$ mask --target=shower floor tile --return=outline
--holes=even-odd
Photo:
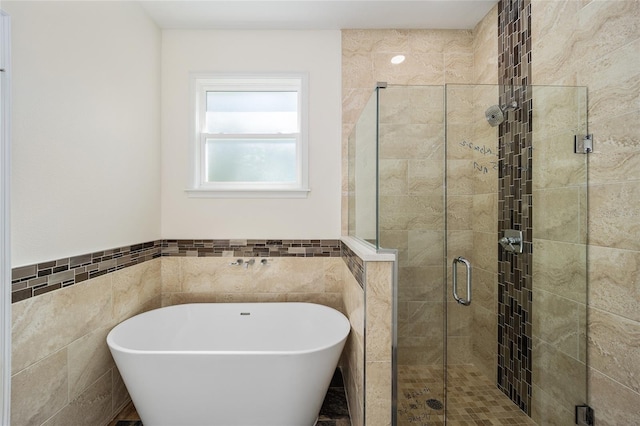
[[[472,365],[460,365],[458,366],[449,366],[447,411],[447,425],[461,426],[488,425],[536,425],[536,423],[507,398],[496,386]],[[441,367],[421,366],[398,366],[398,426],[435,426],[444,425],[444,411],[442,407],[443,395],[442,371]]]

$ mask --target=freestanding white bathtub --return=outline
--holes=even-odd
[[[315,423],[350,328],[349,321],[340,312],[325,306],[307,303],[202,303],[171,306],[150,311],[131,318],[118,325],[108,334],[107,343],[144,426],[233,426],[311,426]]]

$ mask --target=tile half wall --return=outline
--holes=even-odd
[[[258,240],[230,239],[223,240],[165,239],[116,248],[23,266],[12,269],[12,303],[50,292],[160,257],[337,257],[343,257],[357,281],[363,286],[363,262],[350,249],[339,240]]]

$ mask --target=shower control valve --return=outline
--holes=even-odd
[[[522,231],[514,230],[510,229],[504,231],[504,236],[498,240],[499,243],[506,251],[514,253],[523,253],[523,240]]]
[[[243,259],[238,259],[234,262],[231,262],[230,265],[242,265],[244,263]]]

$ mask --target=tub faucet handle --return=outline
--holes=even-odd
[[[231,262],[230,265],[242,265],[244,263],[243,260],[244,259],[238,259],[234,262]]]
[[[255,259],[250,259],[244,263],[245,270],[246,268],[247,270],[249,266],[254,264],[255,263]]]

